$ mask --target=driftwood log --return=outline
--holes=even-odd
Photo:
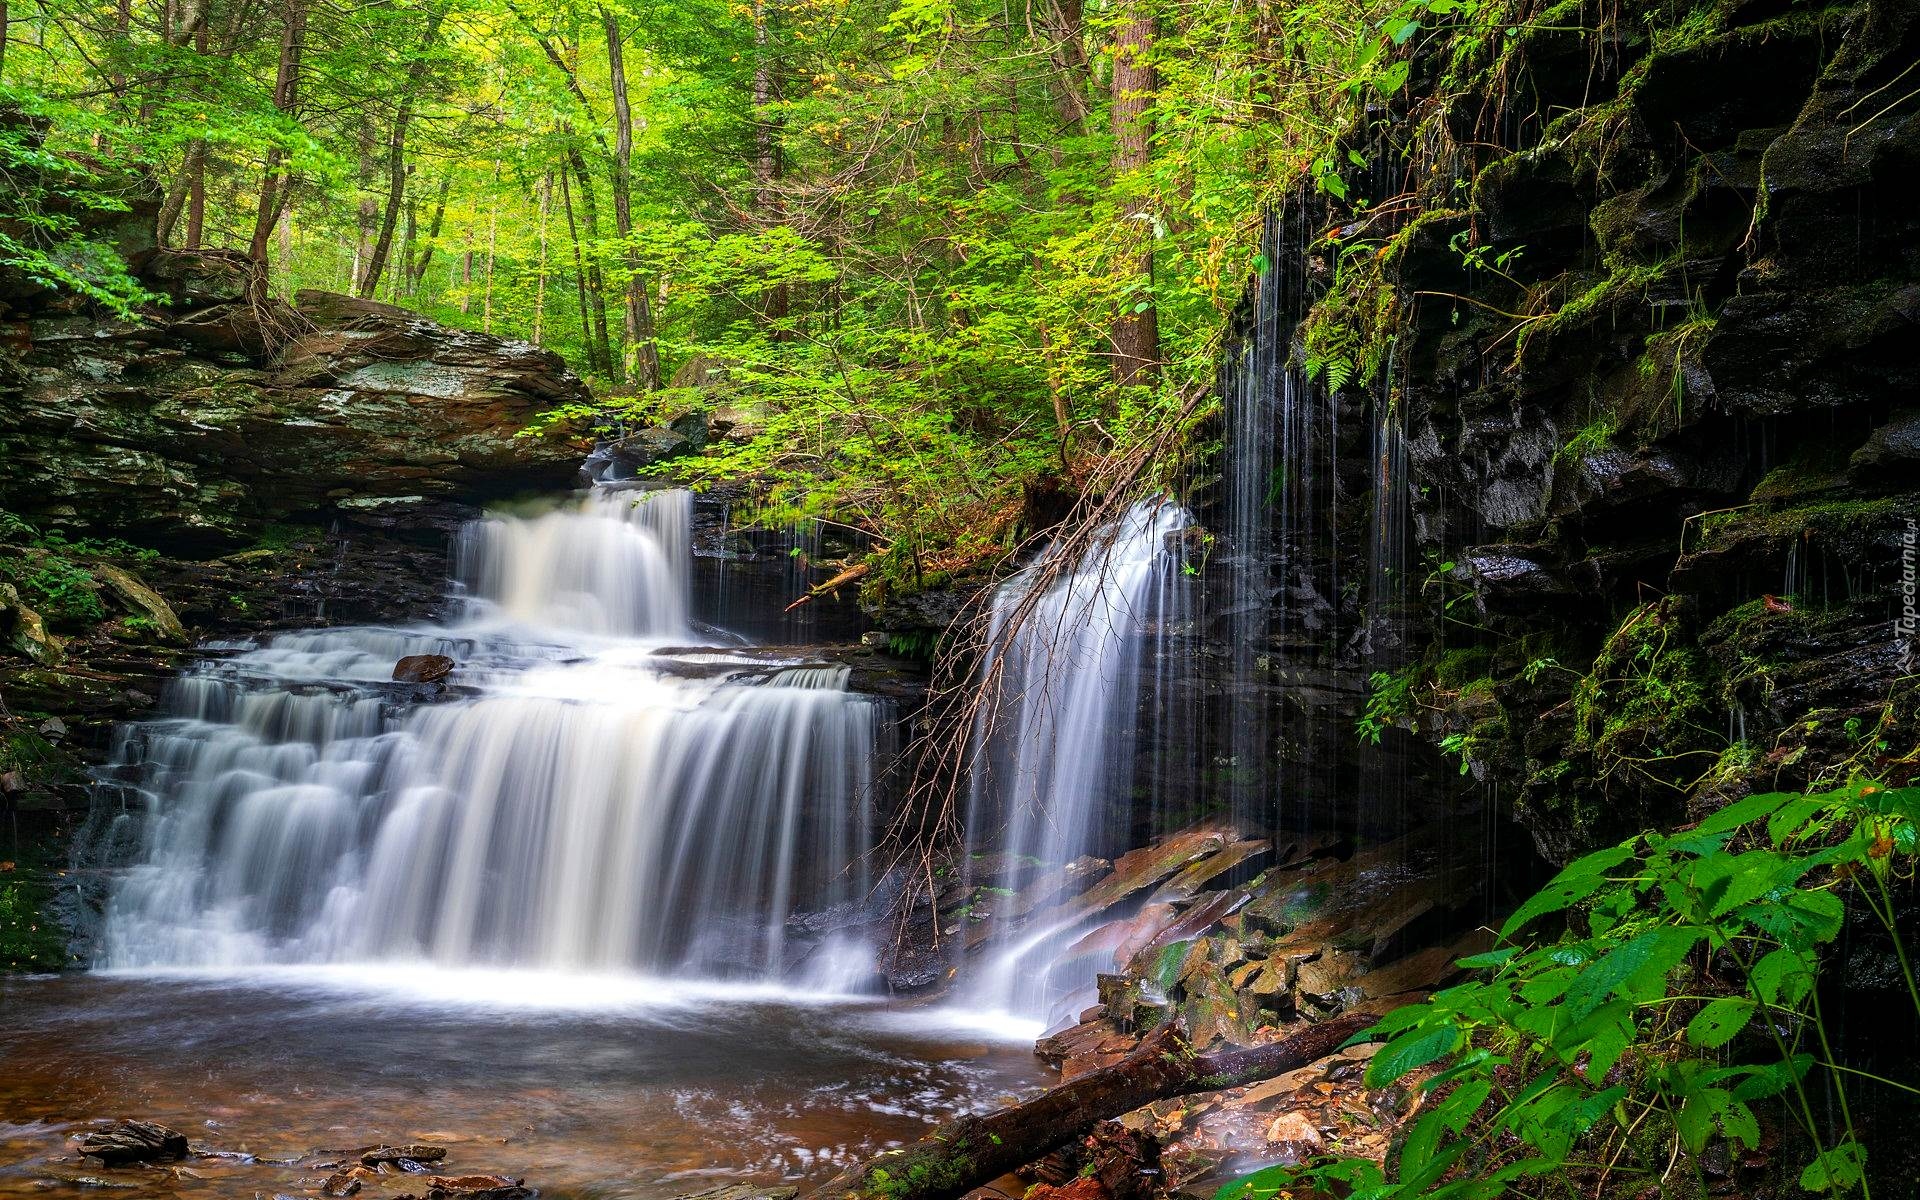
[[[1245,1085],[1305,1066],[1329,1055],[1379,1018],[1365,1014],[1348,1014],[1313,1026],[1271,1044],[1198,1054],[1171,1025],[1153,1032],[1122,1061],[1071,1080],[1022,1104],[947,1121],[914,1145],[881,1154],[837,1176],[814,1195],[820,1200],[952,1200],[1072,1141],[1094,1125],[1162,1099]]]

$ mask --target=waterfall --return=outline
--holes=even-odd
[[[849,691],[846,667],[762,659],[736,647],[686,648],[698,636],[688,614],[691,500],[687,493],[598,489],[572,508],[474,522],[459,538],[456,569],[470,608],[451,628],[303,630],[189,671],[172,686],[165,717],[127,729],[95,822],[103,844],[132,844],[132,860],[107,902],[98,961],[115,968],[397,963],[774,978],[796,971],[823,988],[871,974],[871,951],[789,935],[795,914],[863,902],[874,775],[876,704]],[[441,653],[458,661],[447,695],[425,700],[390,680],[396,658]]]
[[[1155,656],[1149,643],[1165,638],[1184,594],[1177,535],[1192,523],[1188,512],[1169,501],[1137,503],[1072,564],[1062,566],[1050,551],[1001,587],[993,602],[983,680],[990,693],[972,732],[967,862],[990,853],[1009,865],[1059,869],[1086,854],[1107,853],[1129,844],[1143,670]],[[967,990],[971,1006],[1029,1017],[1048,1017],[1062,997],[1092,982],[1057,961],[1075,926],[1018,929],[997,924],[991,943]]]

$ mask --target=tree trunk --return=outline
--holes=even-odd
[[[418,291],[430,266],[442,228],[451,186],[451,169],[449,168],[442,178],[433,214],[429,221],[426,239],[410,268],[410,293]]]
[[[600,369],[595,347],[590,319],[585,267],[572,199],[572,191],[568,172],[562,169],[560,176],[561,191],[575,267],[575,280],[582,344],[586,349],[589,369]]]
[[[445,6],[436,5],[430,12],[419,50],[410,64],[388,141],[388,189],[377,235],[363,274],[358,294],[363,298],[372,298],[386,266],[403,203],[408,169],[405,160],[406,137],[412,113],[445,13]]]
[[[307,21],[306,0],[283,0],[283,19],[273,100],[276,110],[285,115],[292,115],[298,103],[302,51]],[[291,182],[283,173],[284,153],[275,145],[266,154],[254,227],[249,246],[249,258],[260,264],[266,264],[268,240],[277,222]],[[260,298],[264,298],[266,272],[257,272]]]
[[[772,109],[781,97],[773,66],[771,28],[765,0],[755,0],[753,6],[755,65],[752,85],[754,114],[756,205],[761,223],[768,228],[785,223],[784,205],[778,189],[784,167],[781,143],[781,122]],[[774,327],[773,337],[782,341],[786,335],[777,325],[788,316],[790,305],[788,286],[783,280],[769,288],[763,314]]]
[[[538,254],[535,301],[532,322],[531,342],[541,346],[543,337],[548,275],[548,226],[551,204],[552,174],[550,170],[540,181],[538,200]]]
[[[622,243],[622,256],[627,269],[624,310],[629,367],[626,374],[649,392],[661,387],[660,368],[651,309],[637,254],[632,246],[631,173],[633,126],[624,62],[622,35],[616,16],[603,6],[601,12],[607,48],[616,132],[613,177],[613,197],[616,232]]]
[[[1117,180],[1149,166],[1152,128],[1151,103],[1158,82],[1150,59],[1154,37],[1154,19],[1144,0],[1128,0],[1117,32],[1113,67],[1111,116],[1115,147],[1113,168]],[[1116,383],[1151,383],[1158,368],[1157,317],[1148,291],[1143,302],[1131,300],[1114,323],[1112,369]],[[1134,232],[1148,247],[1136,256],[1136,270],[1150,289],[1153,275],[1152,213],[1138,212],[1130,215],[1144,227]]]
[[[1054,73],[1051,83],[1055,109],[1065,133],[1077,133],[1090,114],[1087,85],[1090,72],[1086,48],[1082,0],[1048,0],[1042,19],[1042,34]]]
[[[1170,1025],[1153,1032],[1123,1061],[1068,1081],[1023,1104],[947,1121],[912,1146],[880,1155],[837,1176],[815,1194],[821,1200],[953,1200],[1072,1141],[1098,1122],[1116,1118],[1157,1100],[1240,1086],[1305,1066],[1329,1055],[1378,1018],[1364,1014],[1349,1014],[1321,1023],[1269,1045],[1196,1054]]]
[[[586,261],[586,286],[591,299],[590,310],[593,321],[593,335],[590,341],[590,351],[597,349],[597,357],[602,369],[611,377],[615,374],[615,363],[612,353],[606,310],[604,278],[596,258],[589,254]],[[577,145],[569,145],[568,152],[580,197],[583,222],[588,243],[598,242],[599,226],[597,204],[584,157]]]

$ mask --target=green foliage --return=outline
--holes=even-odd
[[[24,556],[0,559],[0,574],[14,583],[27,603],[56,625],[77,625],[100,620],[106,616],[106,608],[100,598],[98,584],[84,567],[69,558],[48,552],[32,552]]]
[[[98,160],[47,148],[44,131],[50,119],[45,101],[32,91],[0,85],[0,269],[10,270],[43,287],[74,292],[122,316],[131,316],[138,306],[159,299],[136,283],[114,241],[100,230],[131,210],[126,196],[138,190],[141,181],[123,163],[113,167]]]
[[[1370,691],[1362,712],[1356,723],[1356,731],[1360,740],[1366,744],[1378,745],[1386,729],[1413,712],[1413,690],[1418,674],[1417,668],[1408,668],[1397,672],[1373,672],[1370,677]]]
[[[1516,1179],[1562,1173],[1572,1163],[1606,1163],[1608,1170],[1670,1172],[1682,1154],[1697,1173],[1701,1155],[1716,1142],[1752,1149],[1760,1142],[1760,1106],[1773,1101],[1796,1120],[1813,1153],[1800,1179],[1809,1190],[1850,1192],[1862,1182],[1866,1154],[1846,1103],[1850,1066],[1836,1060],[1820,1008],[1821,956],[1845,925],[1849,895],[1870,912],[1892,940],[1917,1018],[1920,997],[1895,918],[1893,885],[1913,876],[1920,788],[1894,789],[1860,781],[1822,795],[1775,793],[1748,797],[1673,835],[1646,833],[1569,865],[1504,923],[1501,948],[1462,961],[1475,978],[1391,1013],[1361,1038],[1388,1042],[1369,1064],[1366,1080],[1374,1088],[1409,1083],[1427,1098],[1389,1167],[1352,1159],[1266,1171],[1222,1188],[1216,1200],[1265,1200],[1287,1189],[1350,1189],[1353,1200],[1502,1196]],[[1542,939],[1528,932],[1558,914],[1568,914],[1565,934]],[[1659,1161],[1633,1161],[1632,1147],[1652,1145]],[[1910,1092],[1919,1079],[1884,1081]]]
[[[1709,771],[1725,745],[1725,736],[1715,725],[1713,702],[1718,693],[1702,655],[1675,637],[1678,611],[1666,601],[1653,601],[1634,610],[1614,632],[1574,691],[1574,747],[1593,755],[1599,780],[1626,773],[1640,780],[1685,790]]]

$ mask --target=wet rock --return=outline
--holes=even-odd
[[[1284,1161],[1299,1162],[1323,1152],[1325,1145],[1324,1137],[1316,1124],[1300,1112],[1288,1110],[1278,1114],[1265,1129],[1265,1140]]]
[[[471,1174],[455,1176],[431,1175],[426,1182],[431,1191],[464,1194],[518,1187],[524,1185],[524,1179],[513,1179],[498,1175],[482,1174]]]
[[[766,1187],[745,1183],[730,1183],[680,1196],[675,1200],[796,1200],[799,1188],[782,1186]]]
[[[395,1164],[404,1159],[419,1163],[439,1162],[446,1158],[447,1150],[443,1147],[418,1144],[396,1146],[377,1146],[364,1149],[359,1152],[360,1161],[364,1166],[373,1167],[382,1164]]]
[[[155,1123],[137,1120],[130,1120],[81,1136],[76,1147],[81,1154],[98,1159],[105,1166],[117,1166],[140,1162],[184,1158],[189,1150],[186,1135]]]
[[[59,664],[65,658],[65,641],[46,629],[45,621],[39,613],[25,604],[12,584],[0,582],[0,643],[5,649],[25,656],[40,664],[50,666]]]
[[[392,678],[398,682],[421,684],[436,683],[450,675],[457,663],[448,656],[435,654],[405,655],[395,663]]]
[[[166,641],[183,644],[189,640],[188,632],[171,606],[166,600],[127,571],[107,563],[95,563],[92,568],[92,574],[114,592],[127,607],[151,622],[159,638]]]
[[[323,1195],[336,1198],[352,1196],[360,1191],[363,1185],[361,1180],[345,1172],[338,1172],[328,1177],[322,1184],[320,1189]]]

